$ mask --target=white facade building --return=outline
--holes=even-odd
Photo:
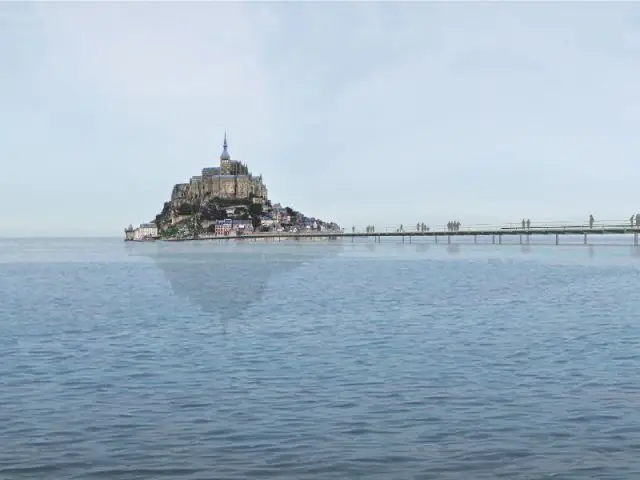
[[[142,240],[146,238],[152,238],[157,237],[158,233],[157,227],[155,223],[144,223],[134,230],[133,235],[133,240]]]

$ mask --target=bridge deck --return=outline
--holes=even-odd
[[[421,232],[415,231],[393,232],[374,232],[370,233],[356,232],[296,232],[254,233],[242,235],[203,237],[201,239],[233,239],[304,238],[351,238],[380,237],[421,237],[494,236],[499,237],[504,236],[567,235],[607,235],[640,234],[640,227],[604,226],[596,226],[592,228],[581,226],[563,226],[559,227],[535,227],[528,229],[515,228],[471,229],[466,229],[455,231],[444,231],[440,230]]]

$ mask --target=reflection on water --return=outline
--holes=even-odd
[[[460,244],[452,243],[447,245],[447,249],[448,253],[453,254],[459,254],[460,252]]]
[[[341,242],[322,242],[298,241],[271,243],[201,241],[203,242],[155,242],[154,248],[130,249],[129,254],[135,256],[142,256],[152,259],[155,265],[161,269],[175,294],[198,306],[205,312],[224,319],[239,318],[248,312],[249,306],[262,300],[266,288],[271,278],[289,273],[302,266],[340,253],[343,249]]]
[[[199,307],[203,311],[223,319],[238,318],[248,313],[248,306],[261,301],[270,281],[275,277],[287,274],[311,262],[323,261],[344,251],[346,246],[375,255],[384,255],[388,252],[413,252],[438,256],[438,251],[451,255],[470,254],[474,256],[480,255],[483,249],[498,249],[507,255],[511,246],[462,244],[455,242],[439,246],[430,242],[400,243],[381,245],[371,242],[356,243],[336,241],[326,242],[299,241],[267,242],[240,242],[236,241],[214,242],[196,242],[157,242],[153,244],[126,245],[127,255],[148,257],[163,273],[176,295]],[[597,248],[616,250],[606,246],[588,245],[585,253],[570,254],[561,247],[546,245],[534,246],[522,243],[518,249],[522,254],[539,256],[550,250],[566,252],[567,258],[573,255],[595,257]],[[640,247],[632,247],[629,252],[633,258],[640,258]],[[618,257],[626,254],[618,250]]]
[[[0,371],[1,479],[226,479],[231,480],[414,479],[596,479],[637,480],[640,428],[638,354],[640,347],[639,298],[640,252],[628,244],[601,248],[593,261],[584,246],[534,246],[525,257],[518,246],[460,245],[457,256],[437,245],[418,255],[419,245],[384,243],[373,250],[358,242],[332,243],[190,242],[182,244],[123,244],[119,241],[61,241],[0,244]],[[212,318],[220,308],[244,317],[240,321]],[[173,295],[171,289],[208,309],[209,315]],[[217,332],[229,323],[226,337]]]

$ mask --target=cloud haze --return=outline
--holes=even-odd
[[[640,117],[640,6],[630,3],[171,3],[3,3],[0,8],[0,235],[120,235],[124,225],[153,219],[174,185],[217,163],[223,132],[228,130],[231,154],[264,176],[273,199],[348,227],[374,222],[379,228],[421,220],[434,226],[455,218],[467,224],[517,221],[525,215],[535,220],[581,220],[591,212],[599,219],[623,219],[640,209],[635,193]]]

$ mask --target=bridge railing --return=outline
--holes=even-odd
[[[586,221],[565,220],[543,221],[531,222],[529,226],[523,229],[533,231],[547,229],[582,230],[591,229],[596,230],[610,228],[635,228],[635,224],[631,225],[630,219],[606,219],[604,220],[595,220],[592,226]],[[485,223],[461,224],[458,231],[488,231],[511,230],[523,230],[522,222],[507,222],[499,224],[493,223]],[[403,232],[409,234],[419,232],[415,224],[411,225],[403,224],[400,231],[400,224],[396,225],[386,225],[382,227],[375,226],[374,232],[367,232],[365,227],[360,228],[356,227],[355,233],[390,233]],[[428,225],[425,221],[425,225],[430,232],[446,233],[450,231],[446,225]],[[345,229],[344,233],[352,233],[352,229]]]

